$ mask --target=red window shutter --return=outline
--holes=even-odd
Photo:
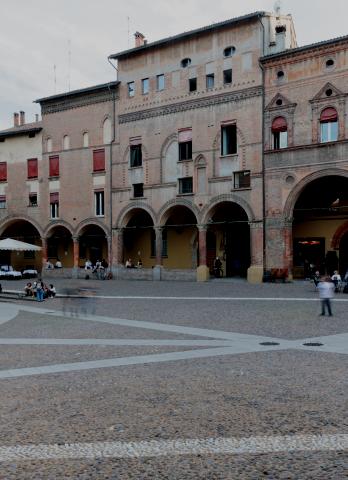
[[[287,123],[285,118],[283,117],[278,117],[276,118],[275,118],[272,124],[272,132],[283,132],[287,131]]]
[[[99,171],[105,171],[105,150],[103,149],[99,149],[101,150],[94,150],[93,153],[93,170],[94,172]]]
[[[337,112],[334,107],[330,107],[323,110],[320,117],[320,122],[332,122],[337,121],[338,117]]]
[[[0,181],[7,181],[7,162],[0,162]]]
[[[28,159],[27,163],[28,165],[28,178],[37,178],[38,176],[38,162],[37,158],[32,158],[34,159]]]
[[[54,204],[59,203],[59,192],[53,192],[55,193],[50,193],[50,204]]]
[[[50,177],[59,176],[59,156],[50,156],[49,159],[49,175]]]

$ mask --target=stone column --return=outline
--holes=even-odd
[[[46,238],[41,238],[42,244],[42,269],[43,271],[46,267],[46,264],[48,259],[48,255],[47,240]]]
[[[201,282],[209,280],[209,270],[207,266],[207,225],[198,225],[198,238],[199,260],[199,265],[197,269],[197,281]]]
[[[72,278],[78,278],[79,266],[79,237],[75,236],[72,237],[73,243],[73,263],[72,274]]]
[[[162,274],[163,265],[162,264],[162,257],[163,239],[162,235],[163,229],[163,227],[154,227],[155,232],[156,254],[156,264],[152,271],[153,279],[154,280],[161,280]]]
[[[288,279],[291,280],[293,279],[293,249],[292,220],[284,222],[283,232],[284,250],[284,268],[288,268]]]
[[[117,228],[113,230],[112,241],[112,265],[116,267],[117,266],[123,265],[123,232],[124,232],[122,228]]]
[[[154,227],[155,231],[156,245],[156,265],[161,266],[162,264],[162,256],[163,240],[162,236],[163,228],[161,227]]]
[[[250,231],[250,242],[251,264],[248,270],[247,274],[248,282],[253,283],[261,283],[263,278],[263,269],[264,271],[263,262],[263,224],[261,220],[259,221],[251,222],[249,223]]]

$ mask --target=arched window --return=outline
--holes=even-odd
[[[287,122],[285,118],[283,117],[276,117],[273,121],[272,125],[273,147],[274,150],[286,148],[288,147],[288,133]]]
[[[320,123],[321,129],[320,131],[321,135],[320,139],[322,143],[334,141],[337,141],[338,137],[338,117],[336,109],[332,107],[328,107],[322,111],[320,118]]]
[[[83,135],[83,147],[88,147],[89,145],[89,139],[88,132],[84,132]]]
[[[107,117],[104,121],[103,126],[103,140],[104,144],[107,144],[111,142],[112,138],[112,129],[111,120],[108,118]]]
[[[68,135],[65,135],[63,138],[63,149],[66,150],[70,148],[70,139]]]

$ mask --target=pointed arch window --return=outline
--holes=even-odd
[[[273,148],[274,149],[276,150],[286,148],[288,147],[288,128],[286,119],[283,117],[276,117],[273,121],[272,126]]]
[[[321,143],[331,142],[333,141],[337,141],[338,137],[338,115],[336,109],[332,107],[328,107],[322,111],[320,118],[320,139]]]

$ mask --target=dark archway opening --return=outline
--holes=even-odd
[[[154,228],[153,222],[151,217],[145,210],[134,210],[133,213],[124,230],[124,234],[123,239],[124,243],[123,256],[123,263],[125,264],[126,260],[130,259],[132,264],[136,266],[141,261],[142,266],[146,268],[150,268],[154,266],[156,253],[155,251]]]
[[[42,258],[41,252],[32,252],[34,251],[20,252],[0,251],[0,265],[11,265],[16,270],[32,269],[41,270]],[[41,237],[37,229],[29,222],[25,220],[16,220],[6,227],[1,235],[1,239],[10,238],[36,245],[41,247],[42,245]]]
[[[332,249],[331,244],[335,231],[348,219],[348,178],[332,175],[315,180],[305,187],[295,205],[293,215],[293,259],[294,267],[293,272],[295,278],[310,278],[317,269],[322,274],[332,275],[334,270],[338,269],[343,273],[345,259],[345,242],[338,252]]]
[[[55,226],[49,233],[47,240],[47,256],[49,261],[53,264],[55,264],[57,260],[61,261],[63,267],[69,268],[73,267],[73,245],[71,232],[67,228],[63,226]]]
[[[106,235],[103,229],[97,225],[87,225],[83,230],[79,237],[79,260],[80,266],[84,265],[86,260],[90,260],[94,266],[98,260],[102,262],[102,259],[108,260],[108,247]]]
[[[210,271],[212,268],[212,264],[214,240],[215,235],[215,256],[219,256],[223,264],[223,272],[224,276],[231,277],[238,276],[243,277],[247,277],[247,270],[250,265],[250,229],[247,215],[243,208],[236,204],[231,202],[224,202],[216,206],[210,220],[207,241],[208,260]]]

